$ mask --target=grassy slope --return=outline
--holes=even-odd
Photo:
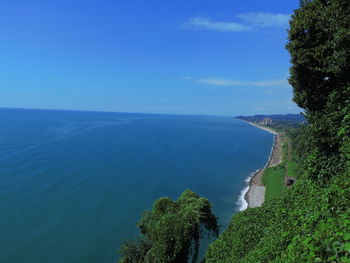
[[[350,195],[350,182],[345,180],[349,175],[340,175],[332,179],[328,188],[321,188],[307,180],[299,180],[290,190],[286,191],[279,197],[266,201],[262,207],[249,209],[234,215],[228,227],[208,249],[206,255],[206,263],[283,263],[318,262],[350,262],[350,210],[348,206]]]
[[[285,173],[286,171],[284,166],[278,165],[280,166],[275,167],[267,168],[264,173],[262,179],[263,183],[266,187],[265,200],[270,200],[277,196],[280,196],[286,189],[284,182]]]
[[[285,136],[283,153],[284,157],[283,162],[277,167],[267,169],[262,180],[267,187],[265,204],[261,207],[249,209],[234,215],[228,227],[208,249],[206,255],[206,263],[283,263],[318,262],[345,262],[350,263],[350,210],[349,206],[350,194],[350,167],[346,172],[333,177],[327,187],[320,187],[300,175],[295,185],[288,190],[284,186],[284,177],[287,170],[288,176],[296,176],[296,163],[294,149],[288,148],[291,139]]]
[[[264,185],[266,186],[265,200],[270,200],[280,195],[287,190],[284,181],[286,174],[286,165],[289,159],[288,154],[288,145],[290,142],[289,138],[283,134],[281,137],[282,143],[282,161],[278,166],[274,167],[267,168],[264,172],[262,180]]]
[[[297,170],[297,165],[295,161],[290,161],[289,160],[287,169],[288,175],[289,176],[298,177]]]
[[[267,200],[271,200],[276,197],[279,196],[287,190],[287,188],[285,185],[285,176],[298,177],[297,170],[297,165],[294,154],[293,149],[292,141],[290,137],[284,133],[280,132],[282,141],[282,163],[275,167],[271,167],[266,169],[263,175],[263,182],[266,187],[266,191],[265,198]]]

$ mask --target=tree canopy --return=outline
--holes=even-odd
[[[304,109],[308,123],[297,138],[299,174],[298,182],[288,191],[268,201],[260,208],[249,209],[234,216],[228,228],[209,248],[206,254],[206,263],[253,262],[269,263],[274,262],[350,262],[350,113],[350,0],[301,0],[299,9],[295,10],[290,23],[288,48],[291,58],[290,83],[293,87],[295,102]]]
[[[218,230],[217,220],[211,210],[212,206],[208,200],[199,196],[190,190],[185,190],[176,202],[167,197],[161,198],[154,203],[151,211],[146,211],[138,224],[140,230],[142,235],[136,242],[128,241],[123,244],[121,253],[122,257],[119,263],[139,263],[143,262],[156,263],[180,263],[182,262],[187,263],[191,256],[193,262],[197,262],[200,239],[206,235],[218,236]]]
[[[291,56],[290,83],[293,87],[295,102],[304,109],[308,124],[296,137],[298,169],[300,172],[297,183],[289,190],[274,198],[266,201],[262,207],[250,209],[233,216],[229,226],[209,248],[206,253],[206,263],[245,263],[258,262],[262,263],[337,262],[350,262],[350,103],[350,0],[301,0],[299,9],[295,10],[290,23],[288,50]],[[212,234],[217,234],[216,218],[212,215],[210,203],[206,199],[200,198],[191,191],[185,191],[178,201],[173,201],[168,198],[158,200],[151,211],[146,212],[139,225],[144,238],[134,243],[125,244],[122,263],[135,262],[187,262],[192,245],[197,248],[201,231],[200,225],[204,225]],[[128,255],[133,255],[138,258],[130,262]]]
[[[291,75],[289,81],[294,90],[294,101],[301,107],[305,109],[306,116],[310,125],[305,131],[306,139],[305,147],[309,154],[305,162],[305,170],[310,178],[317,179],[322,182],[340,171],[346,166],[347,158],[343,153],[346,148],[344,138],[349,135],[349,131],[350,79],[350,0],[315,0],[313,1],[305,1],[295,12],[290,23],[289,40],[287,47],[291,55]]]

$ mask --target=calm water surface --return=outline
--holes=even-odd
[[[176,199],[184,189],[190,188],[199,194],[206,197],[213,203],[215,213],[220,219],[220,224],[224,227],[238,208],[237,200],[248,176],[266,163],[273,141],[273,135],[230,117],[177,116],[112,113],[0,109],[0,262],[21,263],[25,262],[76,263],[115,262],[118,258],[118,249],[122,240],[135,237],[139,232],[135,225],[145,208],[149,208],[156,199],[166,195]]]

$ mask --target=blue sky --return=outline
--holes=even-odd
[[[288,54],[285,49],[289,16],[298,5],[298,0],[266,0],[226,1],[198,0],[154,1],[111,0],[99,1],[95,0],[25,1],[2,1],[0,13],[0,107],[7,107],[110,111],[156,113],[221,115],[289,113],[301,112],[291,100],[293,91],[287,82],[290,63]]]

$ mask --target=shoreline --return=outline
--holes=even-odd
[[[245,121],[249,124],[257,128],[261,129],[270,133],[274,135],[274,139],[270,154],[267,162],[264,167],[259,169],[253,173],[246,179],[247,185],[242,191],[239,198],[240,206],[239,211],[243,211],[249,208],[260,207],[264,203],[266,187],[262,184],[262,177],[264,172],[267,167],[272,167],[276,166],[281,163],[282,159],[282,148],[280,134],[277,132],[269,128],[261,126],[251,122]]]
[[[245,122],[257,128],[264,130],[277,136],[278,134],[279,133],[274,130],[270,128],[263,126],[261,126],[257,124],[247,121],[243,120]]]

